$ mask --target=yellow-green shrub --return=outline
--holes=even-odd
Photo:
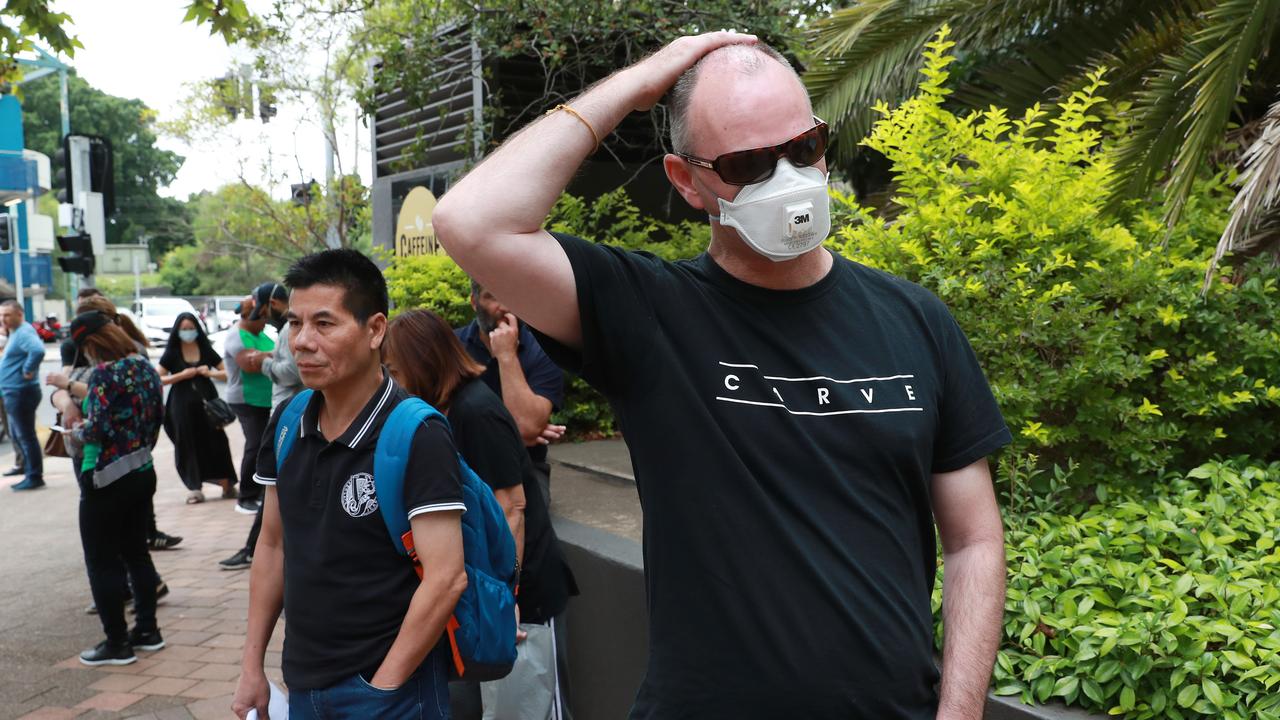
[[[895,219],[886,223],[848,196],[836,193],[834,206],[841,226],[829,244],[849,257],[927,286],[946,302],[971,341],[1016,439],[1009,459],[1036,453],[1044,464],[1076,462],[1083,482],[1147,477],[1165,468],[1189,468],[1213,456],[1247,452],[1263,458],[1280,448],[1280,391],[1279,272],[1257,265],[1240,285],[1219,277],[1203,299],[1199,293],[1208,258],[1224,223],[1231,193],[1219,179],[1202,181],[1179,225],[1169,233],[1159,221],[1157,203],[1134,203],[1117,217],[1104,211],[1105,187],[1111,170],[1100,127],[1100,75],[1051,112],[1037,107],[1012,122],[1000,108],[960,117],[945,109],[949,42],[931,43],[920,93],[896,109],[877,108],[883,114],[866,143],[891,160],[897,185]]]

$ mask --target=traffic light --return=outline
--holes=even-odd
[[[276,99],[274,91],[260,84],[258,87],[258,111],[260,119],[264,123],[269,122],[271,118],[277,115],[277,108],[275,104]]]
[[[56,197],[59,203],[66,203],[71,202],[70,191],[70,180],[71,174],[69,169],[68,160],[69,154],[64,144],[56,149],[52,162],[54,172],[52,182],[52,187],[57,189]]]
[[[309,183],[291,184],[291,199],[294,205],[306,206],[310,205],[313,192],[313,186],[317,184],[313,178]]]
[[[10,215],[4,214],[0,216],[0,253],[8,253],[12,251],[14,239],[13,226]]]
[[[86,277],[94,273],[95,263],[91,237],[86,233],[57,237],[57,244],[63,255],[57,259],[60,267],[65,273],[79,274]]]
[[[60,203],[74,203],[78,201],[73,193],[80,184],[80,190],[102,194],[104,214],[110,216],[114,211],[114,181],[113,150],[111,142],[105,137],[80,134],[69,134],[63,140],[62,146],[55,152],[53,161],[54,177],[52,183],[58,190],[57,196]],[[83,173],[85,177],[80,177],[77,173]]]
[[[223,109],[232,120],[238,119],[241,102],[239,83],[239,78],[233,75],[229,75],[213,80],[213,85],[215,100]]]
[[[111,143],[108,139],[96,136],[87,136],[90,141],[90,176],[89,191],[101,193],[103,201],[103,211],[105,216],[109,217],[114,214],[114,182],[113,151]]]

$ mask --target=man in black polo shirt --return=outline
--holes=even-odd
[[[269,424],[254,480],[265,486],[263,523],[250,574],[250,607],[241,676],[232,708],[242,719],[252,707],[264,713],[270,692],[263,670],[264,652],[282,607],[287,619],[282,668],[294,720],[320,717],[446,718],[448,640],[441,642],[442,630],[466,584],[460,518],[464,508],[457,455],[447,428],[435,418],[416,430],[404,480],[404,502],[425,576],[420,582],[410,562],[393,547],[379,509],[373,477],[374,452],[381,428],[394,406],[409,396],[383,371],[379,352],[387,325],[388,300],[385,282],[376,265],[355,250],[329,250],[298,260],[284,278],[292,292],[287,316],[295,362],[303,383],[316,392],[304,412],[292,450],[277,469],[277,426],[285,405],[277,409]]]
[[[481,379],[500,397],[515,421],[537,472],[544,500],[550,504],[548,444],[563,435],[564,426],[550,424],[550,416],[563,402],[563,373],[542,349],[532,332],[493,295],[473,280],[470,300],[477,318],[455,331],[473,359],[486,367]]]

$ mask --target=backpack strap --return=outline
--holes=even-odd
[[[393,409],[381,428],[376,446],[374,462],[374,477],[376,498],[393,546],[402,554],[409,555],[417,565],[416,553],[412,551],[412,536],[404,500],[404,479],[414,438],[418,428],[432,417],[445,418],[440,412],[419,398],[411,397],[403,400]]]
[[[300,392],[291,399],[278,419],[275,438],[275,453],[277,476],[296,439],[300,436],[300,430],[303,416],[314,391],[307,389]]]
[[[393,545],[397,551],[409,557],[419,578],[423,576],[424,571],[418,558],[403,496],[404,478],[414,437],[419,426],[436,416],[448,427],[447,418],[435,408],[419,398],[411,397],[402,401],[393,409],[381,428],[375,450],[374,471],[375,492],[385,525]],[[455,615],[451,614],[446,624],[445,632],[449,639],[455,668],[460,678],[466,670],[457,639],[457,631],[460,626]]]

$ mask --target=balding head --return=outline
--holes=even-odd
[[[22,325],[24,318],[24,311],[22,305],[11,298],[0,303],[0,321],[8,331],[13,331]]]
[[[781,83],[803,88],[798,75],[787,59],[774,48],[762,42],[751,44],[734,44],[721,47],[707,54],[680,76],[670,92],[668,99],[670,118],[670,139],[674,152],[695,153],[693,107],[695,103],[695,91],[704,75],[736,74],[743,79],[752,79],[772,84]],[[785,70],[785,80],[779,69]]]

